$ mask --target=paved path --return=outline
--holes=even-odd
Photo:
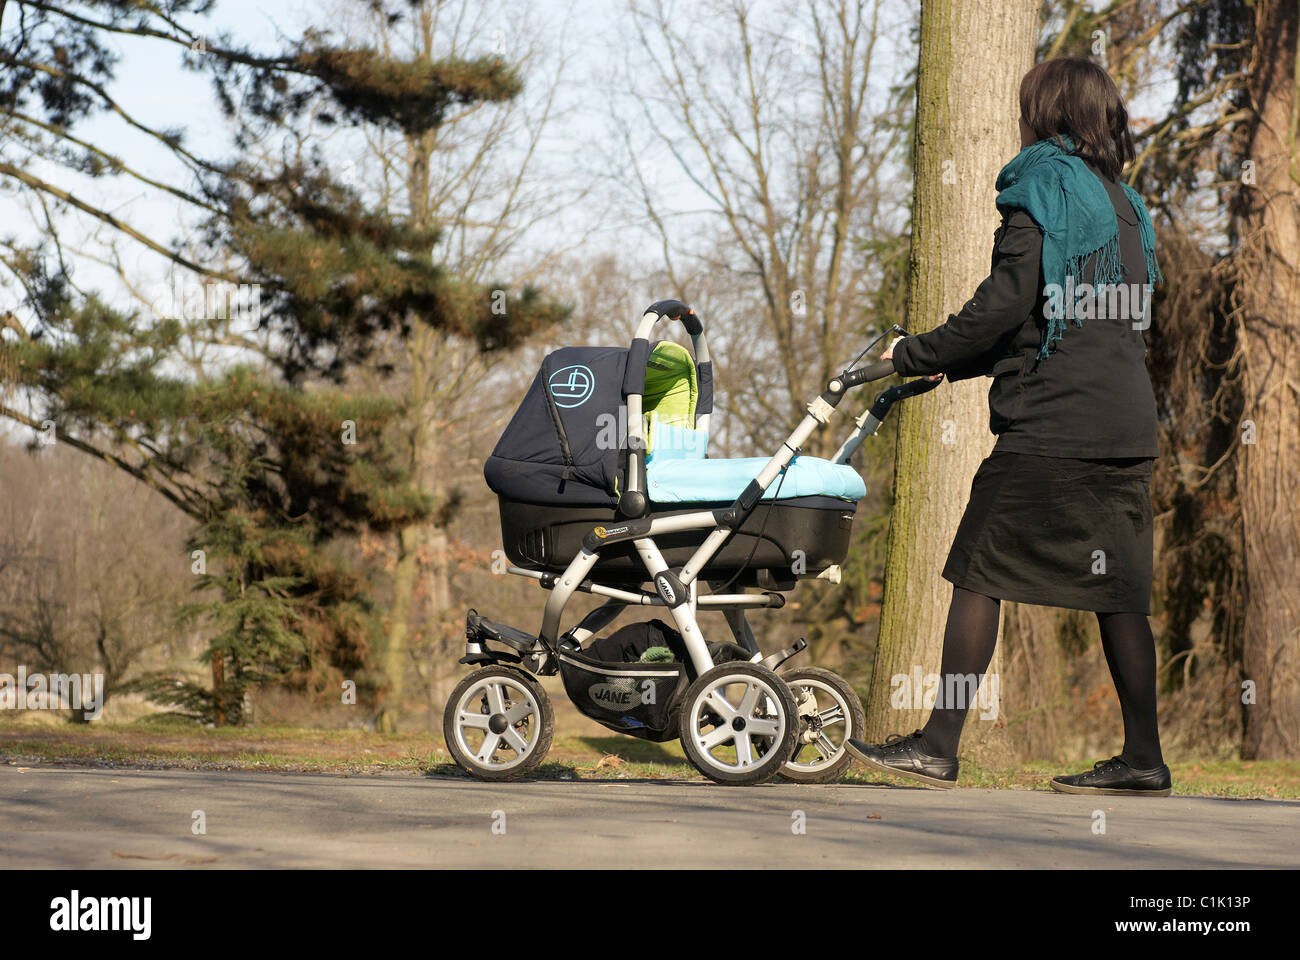
[[[393,775],[375,776],[0,766],[0,870],[25,867],[217,867],[811,867],[1194,868],[1300,867],[1300,802],[1176,797],[1165,799],[1087,798],[1037,792],[964,789],[947,792],[884,786],[775,784],[733,789],[699,782],[627,781],[533,782],[493,785],[452,778]],[[192,835],[193,812],[203,811],[207,835]],[[1093,833],[1097,810],[1105,813],[1105,833]],[[806,833],[795,834],[796,811],[803,811]],[[493,833],[499,810],[504,813],[504,834]]]

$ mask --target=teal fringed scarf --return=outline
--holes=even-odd
[[[1041,140],[1023,149],[998,173],[996,206],[1004,215],[1012,208],[1024,209],[1043,231],[1042,264],[1044,282],[1065,288],[1067,275],[1074,278],[1075,285],[1081,284],[1080,269],[1089,256],[1097,255],[1093,284],[1115,284],[1122,281],[1123,271],[1119,246],[1119,224],[1105,188],[1080,157],[1072,155],[1075,146],[1071,137],[1064,136],[1065,149],[1052,138]],[[1147,208],[1135,189],[1120,183],[1137,216],[1149,284],[1162,280],[1154,249],[1154,232]],[[1061,317],[1048,317],[1047,333],[1039,353],[1040,360],[1048,357],[1048,344],[1062,339],[1066,321]],[[1074,318],[1075,325],[1082,327],[1082,319]]]

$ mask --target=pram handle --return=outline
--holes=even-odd
[[[892,360],[882,360],[868,366],[846,371],[839,375],[836,379],[842,384],[844,389],[851,388],[867,382],[882,379],[895,373]]]
[[[854,431],[849,435],[832,458],[832,463],[847,464],[866,436],[874,435],[894,404],[900,400],[921,395],[939,387],[940,380],[921,377],[914,380],[887,388],[877,396],[873,405],[856,420]],[[888,365],[892,372],[892,360],[880,362],[860,371],[850,371],[851,374],[861,374],[861,379],[853,377],[855,383],[874,378],[870,375],[884,365]],[[842,396],[845,389],[841,389],[835,396]]]
[[[636,330],[633,343],[640,340],[649,341],[653,335],[655,325],[664,319],[680,321],[690,336],[696,364],[707,364],[711,360],[708,350],[702,320],[689,305],[677,299],[664,299],[652,303],[644,312]],[[707,429],[707,423],[701,425],[701,429]]]
[[[652,314],[659,318],[666,318],[681,321],[688,333],[693,337],[700,335],[703,330],[702,322],[693,309],[683,302],[675,299],[667,299],[654,302],[645,312],[647,316]]]

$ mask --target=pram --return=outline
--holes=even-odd
[[[550,352],[485,465],[485,479],[498,498],[507,572],[536,580],[549,593],[538,635],[468,612],[464,663],[477,668],[454,688],[444,711],[444,739],[458,764],[480,780],[513,780],[534,771],[551,746],[554,711],[536,676],[558,675],[578,710],[614,731],[657,742],[680,739],[687,758],[705,777],[723,784],[759,784],[779,774],[796,782],[826,782],[850,762],[845,743],[865,726],[862,705],[850,684],[828,670],[782,668],[808,644],[804,640],[764,658],[746,617],[747,609],[779,609],[800,578],[836,581],[847,553],[856,505],[866,487],[849,461],[866,436],[874,434],[894,402],[932,389],[938,381],[917,380],[882,391],[829,461],[797,455],[801,446],[831,415],[850,388],[893,374],[892,361],[857,367],[866,349],[809,404],[804,418],[770,459],[710,459],[706,456],[713,401],[713,372],[700,316],[679,300],[663,300],[646,309],[629,348],[566,347]],[[667,608],[679,657],[632,663],[595,659],[588,644],[629,607]],[[649,345],[657,323],[680,320],[692,340],[694,356],[671,340]],[[578,591],[606,599],[562,633],[564,609]],[[733,639],[706,643],[697,614],[721,611]]]

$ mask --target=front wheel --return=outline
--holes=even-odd
[[[447,747],[458,764],[475,778],[491,781],[515,780],[528,774],[540,764],[550,747],[554,728],[554,717],[549,697],[532,676],[515,667],[495,665],[476,670],[461,681],[452,692],[444,712],[444,736]]]
[[[782,673],[781,677],[788,684],[795,698],[798,718],[798,730],[793,752],[780,771],[782,778],[801,783],[825,783],[836,779],[852,761],[847,748],[848,738],[860,736],[865,727],[865,713],[859,697],[848,682],[830,671],[813,667],[806,667]]]
[[[797,729],[794,700],[787,685],[777,674],[755,663],[741,661],[718,665],[698,677],[685,693],[680,714],[680,740],[690,762],[706,777],[720,784],[743,785],[762,783],[776,775],[793,751]]]

